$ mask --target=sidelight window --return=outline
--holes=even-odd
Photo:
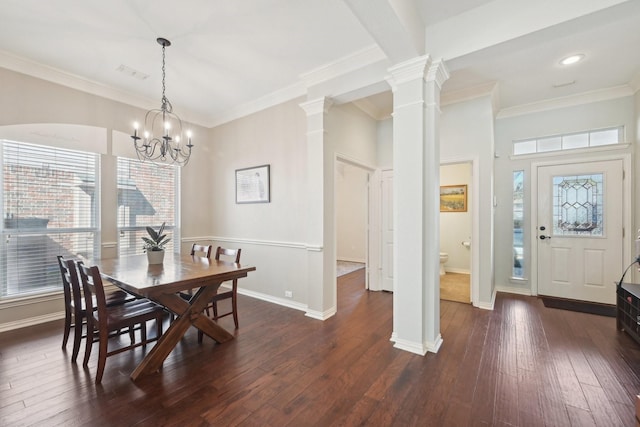
[[[524,278],[523,269],[524,271],[524,247],[523,243],[524,217],[524,171],[513,171],[513,208],[512,206],[513,222],[512,249],[513,250],[512,277],[517,278]]]

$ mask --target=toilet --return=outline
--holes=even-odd
[[[440,265],[439,274],[441,275],[445,275],[446,273],[444,268],[444,264],[447,262],[449,257],[447,253],[440,252]]]

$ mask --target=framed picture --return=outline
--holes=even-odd
[[[449,186],[440,186],[440,212],[467,212],[467,185],[449,185]]]
[[[253,203],[270,203],[270,165],[263,165],[249,168],[239,169],[235,170],[236,194],[236,204]]]

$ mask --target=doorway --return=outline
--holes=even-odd
[[[363,269],[367,272],[368,262],[368,255],[369,203],[368,191],[369,185],[369,170],[352,163],[337,159],[335,166],[335,197],[336,251],[336,269],[338,277]]]
[[[440,258],[441,264],[440,287],[440,299],[471,304],[471,251],[473,212],[471,208],[474,194],[472,166],[471,162],[440,164],[440,178],[441,192],[453,191],[461,194],[455,194],[457,204],[453,209],[449,209],[441,203],[440,224]]]

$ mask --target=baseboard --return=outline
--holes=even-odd
[[[470,270],[466,269],[454,268],[446,268],[445,266],[445,272],[448,273],[466,274],[468,275],[470,274]]]
[[[0,324],[0,332],[4,332],[8,331],[27,327],[50,322],[62,319],[66,316],[64,312],[58,312],[39,316],[32,317],[15,321]]]
[[[494,310],[495,305],[495,301],[497,293],[498,292],[494,289],[492,296],[491,301],[487,302],[472,302],[475,307],[491,311]]]
[[[530,289],[526,289],[517,287],[505,286],[499,286],[497,287],[496,288],[496,292],[502,292],[520,295],[527,296],[532,296]]]
[[[416,342],[400,339],[396,337],[394,341],[394,347],[398,349],[402,350],[422,356],[425,356],[428,350],[424,344],[419,342]]]
[[[337,311],[335,306],[323,312],[321,312],[313,310],[307,310],[305,314],[305,316],[315,319],[324,321],[335,315]]]
[[[361,259],[344,257],[340,257],[336,260],[339,261],[350,262],[366,264],[366,260],[365,259]]]
[[[239,287],[237,291],[239,294],[247,296],[278,305],[297,310],[306,312],[308,308],[307,304],[303,304],[298,302],[275,297],[270,295],[257,292],[245,289]],[[223,284],[221,287],[230,287],[230,285]]]

